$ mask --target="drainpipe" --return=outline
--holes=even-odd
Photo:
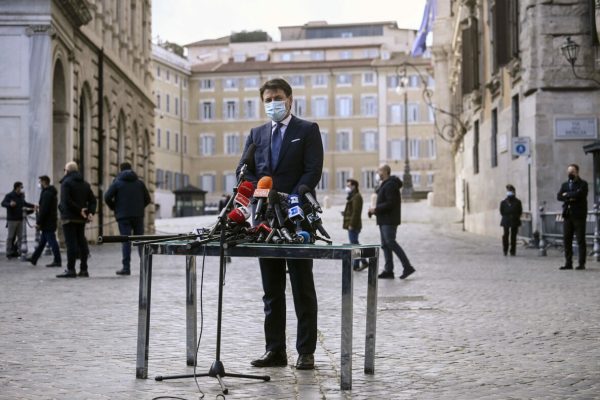
[[[98,150],[98,169],[97,167],[98,174],[97,178],[98,184],[98,220],[99,228],[98,235],[103,237],[103,180],[104,170],[103,166],[104,162],[104,139],[103,116],[103,104],[104,92],[103,73],[104,53],[102,48],[98,50]]]

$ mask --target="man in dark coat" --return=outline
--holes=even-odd
[[[90,221],[95,213],[97,204],[95,197],[89,185],[83,178],[82,174],[78,172],[78,165],[74,162],[68,162],[65,167],[65,175],[61,181],[61,189],[59,209],[67,251],[67,268],[63,274],[56,275],[59,278],[89,277],[87,260],[88,262],[89,250],[85,235],[85,224]],[[75,264],[78,257],[80,258],[80,271],[78,276],[75,269]]]
[[[41,233],[39,242],[33,254],[28,260],[35,266],[47,243],[50,245],[54,258],[53,262],[45,266],[48,267],[61,267],[61,258],[59,246],[57,242],[55,233],[57,228],[57,208],[58,204],[56,188],[50,184],[50,178],[45,175],[39,177],[40,184],[42,189],[38,206],[38,211],[36,223],[36,227]]]
[[[393,254],[398,255],[403,267],[403,272],[399,278],[403,280],[416,271],[403,250],[396,240],[397,229],[401,222],[401,204],[400,189],[402,186],[402,182],[397,176],[391,176],[391,168],[387,165],[383,165],[378,170],[378,176],[381,182],[376,191],[377,195],[376,207],[369,209],[369,216],[375,215],[377,224],[379,225],[383,251],[385,260],[384,271],[377,276],[381,279],[394,279],[394,271]]]
[[[509,236],[510,238],[510,256],[516,256],[516,239],[519,227],[521,225],[522,203],[516,196],[516,191],[514,186],[509,183],[506,187],[506,198],[500,202],[501,223],[500,224],[503,228],[502,245],[503,243],[503,254],[506,256],[509,250]]]
[[[104,197],[106,203],[115,214],[119,229],[121,235],[131,235],[132,233],[136,235],[143,235],[144,231],[144,209],[151,201],[150,195],[145,185],[132,170],[131,163],[125,162],[120,165],[120,172],[110,186]],[[122,269],[115,272],[118,275],[130,275],[131,246],[131,242],[127,241],[122,244]],[[141,256],[141,247],[139,247],[140,254]]]
[[[586,230],[587,206],[588,183],[579,177],[579,166],[576,164],[570,164],[567,169],[568,181],[564,182],[557,194],[557,199],[563,203],[563,232],[565,259],[565,265],[559,268],[561,270],[568,270],[573,269],[572,258],[573,254],[572,245],[574,235],[576,236],[579,254],[579,264],[576,269],[581,270],[585,269],[586,257],[586,240],[585,236]]]
[[[359,235],[362,228],[362,220],[361,216],[363,205],[363,199],[359,191],[359,183],[354,179],[347,179],[346,184],[346,192],[348,193],[346,205],[344,211],[342,212],[343,218],[343,229],[348,230],[349,243],[353,244],[359,244]],[[368,263],[364,260],[355,260],[353,267],[354,270],[359,271],[368,267]]]
[[[7,208],[7,222],[8,234],[6,242],[6,255],[9,259],[15,257],[19,256],[22,237],[23,221],[23,208],[30,208],[33,213],[34,205],[26,202],[22,182],[16,181],[13,186],[13,190],[6,195],[1,204],[3,207]]]

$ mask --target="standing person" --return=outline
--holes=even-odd
[[[45,266],[48,267],[61,267],[61,256],[55,233],[57,228],[57,208],[58,204],[56,188],[50,184],[50,178],[45,175],[39,177],[39,181],[42,189],[40,196],[38,207],[38,213],[35,227],[41,231],[40,241],[34,252],[28,260],[35,266],[47,243],[50,245],[54,258],[53,262]]]
[[[349,243],[354,244],[359,244],[359,235],[362,228],[362,221],[361,216],[363,205],[363,198],[359,191],[359,183],[354,179],[347,179],[345,191],[348,194],[345,208],[342,213],[343,217],[343,229],[348,230]],[[359,271],[368,267],[368,263],[364,260],[355,260],[353,267],[354,271]]]
[[[6,195],[1,204],[3,207],[7,208],[7,222],[6,226],[8,230],[8,235],[6,241],[6,256],[10,259],[19,256],[22,237],[23,211],[23,207],[30,208],[33,213],[34,206],[33,204],[26,202],[22,182],[18,181],[13,184],[13,190]]]
[[[115,212],[115,216],[118,224],[120,234],[130,236],[132,232],[136,235],[143,235],[144,231],[144,209],[151,201],[149,193],[145,185],[138,177],[132,169],[131,164],[127,162],[120,163],[120,172],[110,186],[104,196],[104,199],[109,208]],[[122,269],[115,272],[118,275],[130,275],[131,245],[130,241],[122,242]],[[141,257],[141,247],[138,247],[139,252]]]
[[[376,191],[377,195],[376,206],[369,209],[369,215],[375,215],[377,224],[379,225],[383,252],[385,260],[384,271],[377,276],[381,279],[394,279],[394,273],[393,252],[399,257],[403,267],[403,272],[399,278],[404,279],[416,271],[415,270],[405,253],[396,240],[397,229],[401,222],[401,204],[400,189],[402,186],[402,181],[397,177],[391,175],[391,168],[387,165],[382,165],[378,170],[378,175],[380,184]]]
[[[559,268],[561,270],[568,270],[573,269],[572,259],[573,253],[572,246],[573,236],[575,235],[577,240],[579,255],[579,264],[576,269],[581,270],[585,270],[586,258],[586,241],[585,234],[586,229],[587,207],[588,183],[579,177],[579,166],[576,164],[570,164],[567,169],[568,180],[562,184],[557,196],[558,200],[563,202],[563,233],[565,256],[565,265]]]
[[[502,244],[503,246],[503,254],[506,256],[509,250],[509,236],[510,238],[510,256],[516,256],[516,239],[519,227],[521,225],[522,203],[516,196],[516,190],[514,186],[509,183],[506,187],[506,198],[500,202],[499,210],[501,215],[501,222],[500,224],[503,228]]]
[[[59,209],[67,251],[67,268],[63,274],[56,275],[59,278],[75,278],[77,275],[75,269],[76,258],[80,257],[80,271],[78,276],[83,277],[89,277],[87,261],[88,261],[89,251],[87,240],[85,236],[85,224],[90,221],[95,213],[97,203],[89,184],[83,178],[82,174],[78,172],[78,167],[76,163],[72,161],[65,165],[65,175],[61,180],[61,189]]]
[[[245,178],[255,183],[264,176],[271,176],[273,183],[272,190],[289,193],[298,193],[298,186],[305,185],[312,189],[316,187],[321,177],[323,162],[323,147],[319,128],[316,123],[303,120],[291,115],[293,100],[291,86],[284,79],[272,79],[263,84],[260,89],[260,94],[267,117],[272,120],[263,125],[252,129],[246,143],[244,153],[252,143],[256,146],[254,158],[256,168],[246,174]],[[285,298],[286,278],[286,262],[289,272],[296,315],[298,320],[297,329],[296,349],[299,355],[296,364],[296,369],[314,369],[314,354],[317,338],[317,300],[312,271],[313,263],[312,259],[271,259],[259,258],[264,294],[263,298],[265,317],[264,327],[266,346],[266,351],[263,356],[250,363],[257,367],[287,366],[286,339],[286,302]],[[237,169],[238,175],[243,162],[243,158]]]

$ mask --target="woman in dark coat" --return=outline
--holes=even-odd
[[[509,235],[510,237],[510,256],[516,256],[516,238],[521,221],[522,207],[522,203],[516,196],[516,191],[514,186],[509,183],[506,187],[507,191],[505,199],[500,202],[500,213],[502,217],[500,225],[503,227],[503,234],[502,238],[503,252],[505,256],[508,254],[509,248]]]

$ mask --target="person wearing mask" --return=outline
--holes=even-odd
[[[117,221],[120,234],[128,236],[132,234],[137,235],[144,235],[144,208],[151,203],[150,195],[144,183],[141,181],[133,170],[129,162],[124,162],[120,164],[120,172],[116,177],[104,195],[104,199],[108,207],[115,212],[115,217]],[[116,275],[131,275],[130,265],[131,257],[131,241],[122,242],[122,269],[116,271]],[[141,246],[138,246],[138,250],[141,258]]]
[[[363,198],[359,191],[359,183],[354,179],[347,179],[345,190],[347,194],[346,205],[344,211],[342,212],[343,218],[343,229],[348,231],[349,242],[352,244],[359,244],[359,235],[362,228],[362,221],[361,216],[363,205]],[[356,271],[360,271],[369,266],[366,260],[355,260],[352,268]]]
[[[321,177],[323,164],[323,146],[319,128],[316,123],[303,120],[291,114],[293,100],[291,87],[287,81],[277,78],[268,81],[262,85],[259,91],[266,115],[271,121],[251,130],[245,145],[244,155],[252,143],[256,146],[254,157],[254,169],[247,172],[244,178],[256,184],[263,176],[271,176],[273,184],[272,190],[288,193],[297,193],[300,186],[305,185],[314,191]],[[298,320],[297,327],[296,349],[299,355],[296,364],[296,369],[314,369],[314,355],[317,339],[317,299],[313,276],[313,261],[309,259],[273,259],[259,258],[264,294],[263,298],[265,318],[264,327],[266,350],[263,356],[251,362],[254,367],[271,367],[287,365],[286,340],[286,263],[289,271],[296,316]],[[238,177],[244,161],[243,156],[236,170]]]
[[[500,224],[503,228],[502,244],[503,246],[503,253],[506,257],[509,250],[509,237],[510,239],[510,256],[516,256],[516,239],[519,228],[521,224],[522,204],[520,200],[516,196],[516,190],[514,186],[509,183],[506,187],[506,198],[500,202],[499,210],[501,215],[501,222]]]
[[[396,254],[399,258],[403,267],[403,273],[398,278],[405,279],[416,271],[403,250],[396,240],[397,229],[401,222],[401,202],[400,189],[402,186],[402,181],[394,175],[391,175],[391,168],[387,165],[382,165],[377,172],[380,183],[376,191],[377,195],[376,206],[369,209],[369,217],[375,214],[377,225],[379,225],[383,252],[385,260],[384,271],[379,274],[377,278],[384,279],[394,279],[394,266],[393,255]]]
[[[24,190],[22,182],[17,181],[13,185],[13,191],[9,192],[4,198],[1,205],[7,209],[7,222],[6,226],[8,230],[8,235],[6,241],[6,256],[10,259],[19,256],[22,238],[23,220],[23,208],[30,209],[32,210],[27,212],[30,213],[35,209],[33,204],[26,202]]]
[[[577,240],[579,256],[579,264],[575,269],[584,271],[586,262],[586,240],[585,236],[586,232],[587,206],[588,183],[579,177],[579,166],[576,164],[570,164],[567,169],[568,180],[562,184],[560,189],[557,194],[557,200],[563,202],[563,237],[564,243],[565,265],[558,268],[561,270],[569,270],[573,269],[572,259],[573,255],[572,242],[575,235]]]
[[[97,202],[89,184],[84,179],[82,175],[78,170],[78,164],[72,161],[65,165],[65,174],[61,181],[61,188],[59,208],[63,231],[64,236],[67,249],[67,269],[61,274],[55,276],[59,278],[89,277],[88,267],[88,263],[89,250],[87,240],[85,236],[85,224],[91,221],[96,209]],[[80,273],[76,274],[75,265],[78,257],[80,260]]]
[[[60,249],[56,238],[57,220],[57,205],[58,207],[57,190],[53,185],[50,185],[50,178],[45,175],[39,177],[40,186],[42,190],[40,196],[38,207],[38,212],[36,220],[36,228],[41,231],[40,240],[34,252],[28,261],[35,265],[48,243],[53,253],[54,258],[53,262],[45,266],[48,267],[61,267],[61,258]]]

